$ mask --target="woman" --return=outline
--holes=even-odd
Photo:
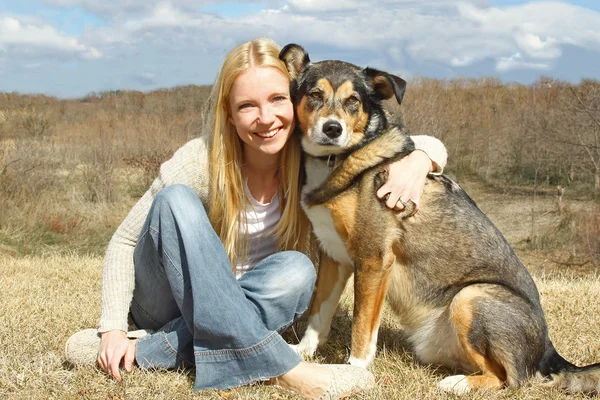
[[[315,280],[314,255],[308,221],[300,207],[301,168],[299,143],[294,135],[294,114],[289,92],[289,74],[278,57],[279,48],[267,39],[255,39],[233,49],[226,57],[212,90],[208,126],[210,134],[188,142],[163,164],[158,177],[119,227],[108,246],[103,272],[102,313],[99,328],[76,333],[67,341],[66,358],[74,364],[97,364],[116,380],[120,380],[120,364],[129,372],[135,362],[142,368],[196,367],[195,389],[239,386],[253,381],[270,379],[283,387],[310,398],[332,398],[373,385],[373,376],[365,370],[348,365],[331,366],[304,362],[279,335],[308,308]],[[433,137],[414,137],[417,147],[428,152],[418,151],[390,166],[390,180],[376,193],[380,198],[390,193],[386,203],[390,208],[403,209],[402,199],[418,202],[428,172],[442,168],[446,160],[445,147]],[[141,331],[127,333],[128,316]]]

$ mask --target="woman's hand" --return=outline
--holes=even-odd
[[[111,330],[101,334],[101,341],[98,356],[98,362],[101,368],[108,374],[120,382],[121,378],[119,367],[122,361],[124,369],[128,372],[132,370],[135,357],[135,342],[128,339],[126,333],[121,330]]]
[[[389,194],[389,197],[385,201],[386,206],[395,210],[403,210],[407,201],[412,200],[415,204],[414,214],[418,211],[421,197],[426,180],[427,174],[434,170],[433,163],[427,154],[420,150],[416,150],[407,156],[385,167],[388,172],[388,181],[380,187],[377,192],[377,197],[382,199]]]

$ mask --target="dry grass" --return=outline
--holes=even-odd
[[[0,210],[0,252],[23,255],[40,253],[51,248],[57,252],[68,248],[83,253],[102,253],[111,234],[139,196],[143,193],[157,174],[158,166],[185,142],[199,134],[203,107],[209,87],[186,87],[158,91],[145,95],[138,92],[112,92],[97,96],[91,96],[84,101],[55,99],[47,97],[0,93]]]
[[[20,258],[0,257],[0,288],[0,314],[4,320],[0,327],[0,398],[15,399],[173,399],[177,398],[224,399],[277,399],[294,398],[276,388],[258,385],[225,391],[210,390],[197,393],[192,392],[193,375],[188,372],[166,371],[149,372],[136,369],[118,385],[96,368],[72,368],[64,364],[62,351],[65,341],[72,332],[95,325],[99,316],[99,301],[101,258],[97,256],[87,256],[46,254]],[[600,308],[600,278],[596,276],[575,277],[564,274],[536,275],[550,328],[551,337],[561,353],[576,364],[585,364],[600,360],[600,339],[598,335]],[[402,334],[397,323],[386,310],[380,334],[379,351],[373,369],[378,381],[377,388],[370,393],[354,398],[394,399],[453,398],[435,389],[436,382],[446,375],[431,368],[416,365],[410,352],[405,349]],[[350,333],[349,313],[335,318],[330,342],[319,352],[318,360],[325,362],[343,362],[347,356]],[[519,390],[503,390],[499,392],[480,392],[463,398],[490,399],[516,398],[523,399],[563,399],[584,397],[546,390],[539,381],[532,380]],[[343,300],[347,310],[351,297],[349,293]]]
[[[135,201],[156,177],[159,165],[188,140],[199,135],[209,87],[187,86],[147,93],[115,91],[93,94],[78,100],[60,100],[45,96],[32,96],[0,92],[0,211],[0,254],[34,255],[49,250],[101,254],[109,237]],[[477,180],[499,187],[516,186],[541,192],[551,190],[559,183],[566,187],[565,198],[592,197],[596,175],[600,179],[600,170],[596,171],[593,165],[600,165],[600,152],[597,146],[600,136],[600,83],[586,80],[577,85],[543,79],[531,85],[502,85],[499,81],[483,78],[475,80],[460,79],[446,80],[416,79],[411,81],[401,111],[409,131],[437,136],[446,144],[450,157],[447,171],[461,182]],[[596,261],[600,260],[600,243],[592,239],[600,229],[600,212],[596,209],[593,214],[573,218],[570,232],[563,233],[560,241],[548,241],[543,231],[532,234],[533,247],[565,246],[563,242],[586,243],[588,254]],[[583,248],[573,248],[574,258],[582,258]]]

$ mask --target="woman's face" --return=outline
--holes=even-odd
[[[294,114],[289,92],[289,79],[275,67],[251,67],[238,76],[234,81],[229,94],[229,114],[228,119],[236,128],[238,136],[244,143],[244,151],[247,157],[251,153],[255,156],[274,155],[279,153],[284,146],[293,131]]]

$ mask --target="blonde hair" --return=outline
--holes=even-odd
[[[209,217],[216,232],[219,236],[232,263],[234,271],[238,261],[246,257],[248,250],[248,237],[240,238],[240,226],[245,223],[245,213],[247,198],[243,187],[242,164],[242,143],[234,127],[227,119],[228,96],[234,81],[241,73],[253,66],[276,68],[289,78],[289,74],[284,64],[279,58],[280,48],[270,39],[258,38],[235,47],[227,54],[212,89],[209,101],[208,119],[205,123],[206,129],[212,132],[210,164],[211,203]],[[281,217],[273,232],[277,236],[279,250],[297,250],[306,252],[308,248],[309,222],[300,206],[300,191],[303,173],[299,140],[292,134],[280,153],[279,190]]]

